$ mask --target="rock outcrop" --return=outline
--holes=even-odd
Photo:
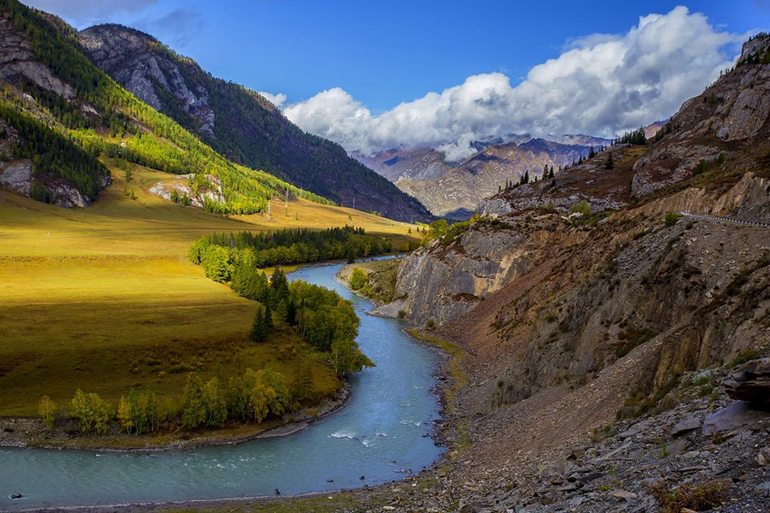
[[[0,164],[0,186],[5,189],[27,196],[31,195],[30,194],[33,177],[32,174],[32,163],[28,160],[22,160],[9,163],[5,165]]]
[[[734,399],[748,402],[752,405],[766,409],[770,409],[770,359],[765,358],[749,362],[740,368],[725,381],[724,385],[729,396]]]

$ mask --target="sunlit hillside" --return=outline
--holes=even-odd
[[[182,390],[188,371],[199,369],[208,373],[269,364],[291,374],[281,356],[285,346],[304,343],[287,334],[266,345],[255,346],[247,340],[255,303],[237,296],[232,290],[205,277],[202,270],[186,260],[187,250],[194,240],[214,232],[264,231],[290,227],[321,228],[350,225],[391,238],[397,245],[407,243],[410,226],[351,209],[322,205],[304,200],[272,200],[270,214],[223,218],[192,207],[182,207],[148,192],[149,187],[170,176],[136,166],[129,172],[111,169],[115,181],[92,207],[85,209],[63,209],[6,192],[0,192],[0,318],[0,415],[35,415],[39,396],[47,392],[55,401],[66,402],[77,387],[95,391],[114,401],[130,387],[150,387],[162,396],[173,397]],[[339,383],[327,366],[310,359],[316,392],[321,396],[335,390]]]

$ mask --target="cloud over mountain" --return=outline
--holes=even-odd
[[[570,41],[562,54],[532,68],[520,84],[512,86],[508,77],[501,73],[487,73],[470,76],[461,84],[400,105],[376,116],[342,88],[332,88],[284,109],[285,115],[305,130],[336,141],[349,150],[373,151],[390,147],[428,145],[440,147],[452,161],[471,153],[469,143],[487,136],[519,132],[538,134],[557,133],[584,133],[607,136],[670,116],[684,100],[696,95],[732,63],[736,46],[743,36],[720,31],[704,15],[680,6],[665,14],[652,14],[640,18],[639,23],[624,34],[596,34]]]

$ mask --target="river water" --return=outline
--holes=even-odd
[[[104,453],[88,451],[32,449],[0,449],[0,512],[51,506],[79,506],[234,498],[273,495],[277,489],[285,495],[346,489],[396,480],[431,465],[443,452],[431,437],[433,422],[439,418],[439,402],[431,391],[439,358],[433,350],[417,343],[402,332],[399,321],[366,315],[372,303],[353,294],[334,279],[341,264],[306,266],[288,276],[333,289],[352,302],[361,320],[358,341],[362,349],[377,365],[351,378],[352,398],[343,409],[297,433],[284,437],[257,440],[236,445],[154,453]],[[23,499],[11,500],[9,495],[22,492]]]

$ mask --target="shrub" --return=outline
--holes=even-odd
[[[590,204],[584,200],[572,205],[571,209],[570,209],[572,213],[579,213],[586,217],[591,215],[591,211]]]
[[[38,404],[38,411],[41,418],[45,426],[50,429],[53,428],[55,419],[56,408],[56,403],[52,401],[48,395],[43,395],[40,400]]]
[[[369,281],[368,276],[363,270],[359,268],[355,268],[352,272],[349,282],[352,289],[353,290],[357,291],[368,285]]]
[[[671,226],[675,225],[681,216],[678,213],[674,212],[667,212],[665,215],[665,225],[667,226]]]
[[[727,493],[729,486],[728,482],[724,481],[707,481],[697,484],[685,484],[671,491],[666,490],[665,485],[662,485],[652,488],[652,493],[658,501],[664,513],[678,513],[684,509],[689,509],[697,511],[709,510],[720,506],[727,498]]]

